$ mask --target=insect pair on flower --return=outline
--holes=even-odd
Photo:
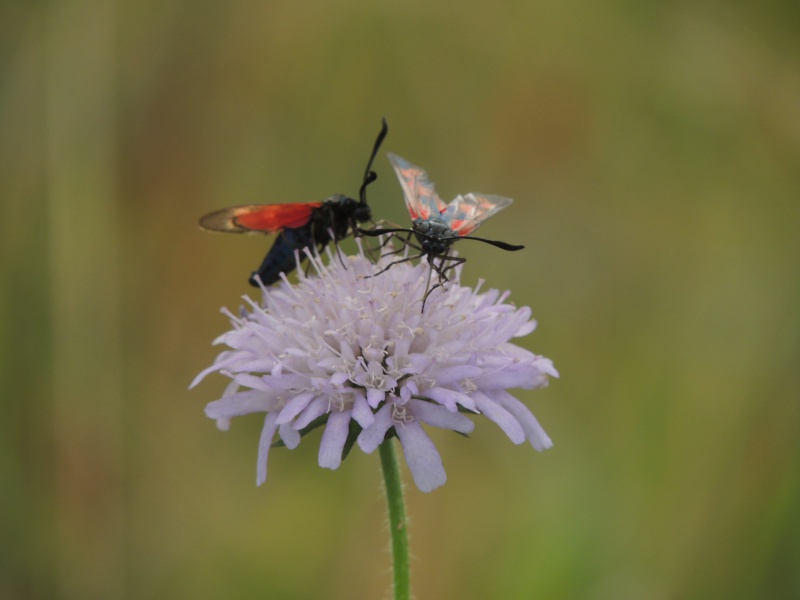
[[[525,246],[470,236],[484,221],[512,203],[512,199],[498,196],[473,193],[458,196],[447,205],[442,201],[425,171],[394,154],[389,153],[389,159],[400,182],[412,224],[411,228],[377,228],[372,218],[372,212],[366,198],[366,189],[377,177],[371,166],[388,131],[385,119],[370,155],[359,192],[359,200],[337,194],[321,202],[237,206],[219,210],[203,216],[199,223],[203,229],[220,232],[278,234],[258,270],[250,276],[250,284],[268,286],[279,281],[281,273],[290,273],[297,265],[296,250],[301,261],[305,259],[304,248],[320,251],[330,243],[337,243],[351,234],[371,236],[406,234],[403,243],[419,253],[399,258],[372,276],[380,275],[397,264],[417,259],[426,259],[431,268],[422,307],[432,291],[448,281],[447,272],[466,261],[463,257],[450,255],[451,246],[458,240],[470,239],[480,241],[508,251],[521,250]],[[435,271],[440,281],[430,288],[430,275]],[[373,224],[372,229],[363,229],[360,224],[369,222]]]

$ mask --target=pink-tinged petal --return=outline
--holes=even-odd
[[[524,430],[526,437],[537,451],[542,451],[549,448],[553,445],[552,441],[542,428],[538,421],[528,408],[524,404],[507,392],[503,391],[495,391],[490,395],[498,404],[502,406],[518,420]]]
[[[357,439],[359,447],[366,453],[372,453],[384,440],[386,433],[394,424],[392,417],[392,404],[385,404],[375,415],[374,422],[360,433]]]
[[[278,431],[281,439],[287,448],[291,450],[297,447],[301,440],[301,434],[288,423],[280,425],[280,426]]]
[[[490,400],[487,396],[480,392],[474,392],[473,397],[479,410],[487,417],[498,425],[514,444],[520,444],[525,441],[526,437],[521,425],[512,414],[497,403]]]
[[[375,418],[373,413],[368,404],[365,396],[362,391],[358,390],[354,395],[355,397],[352,412],[352,418],[363,428],[367,428],[374,422]]]
[[[276,422],[280,425],[291,422],[300,412],[302,412],[315,397],[315,393],[311,392],[304,392],[296,395],[279,411],[279,415]]]
[[[321,439],[318,460],[320,467],[332,469],[337,469],[341,464],[343,448],[348,436],[350,416],[349,411],[340,412],[336,410],[330,414]]]
[[[439,387],[435,387],[425,391],[421,394],[438,402],[446,407],[450,410],[456,412],[458,403],[469,410],[476,411],[475,404],[471,397],[461,392]]]
[[[395,427],[402,446],[404,455],[415,483],[422,492],[430,492],[446,483],[446,475],[441,458],[436,448],[419,423],[411,422]]]
[[[257,463],[257,485],[260,486],[265,482],[267,475],[267,462],[269,450],[277,427],[275,422],[276,418],[275,414],[269,412],[266,416],[259,443]]]
[[[474,429],[474,424],[469,418],[462,414],[457,412],[454,413],[441,406],[436,405],[429,402],[411,399],[409,402],[414,418],[420,421],[432,426],[450,430],[465,434],[471,433]]]

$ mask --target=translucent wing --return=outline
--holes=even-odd
[[[443,215],[452,230],[462,237],[468,235],[476,229],[486,220],[513,202],[512,198],[476,193],[470,193],[463,196],[461,194],[448,204]]]
[[[437,194],[434,188],[434,184],[430,181],[426,172],[421,168],[412,164],[395,154],[389,153],[388,157],[396,173],[404,192],[405,201],[412,220],[420,219],[427,220],[433,215],[438,215],[445,211],[447,207]]]
[[[302,227],[308,223],[314,210],[323,204],[319,202],[306,203],[275,204],[265,205],[249,205],[222,209],[208,214],[202,217],[199,223],[202,228],[210,231],[240,233],[254,232],[273,233],[286,229],[292,229]]]

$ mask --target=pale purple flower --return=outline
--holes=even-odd
[[[293,284],[285,279],[264,292],[261,304],[244,297],[248,305],[238,317],[226,312],[234,327],[215,341],[230,347],[193,381],[193,387],[211,372],[220,372],[232,380],[221,398],[208,404],[205,413],[226,431],[232,417],[259,412],[266,413],[258,451],[257,484],[263,484],[267,475],[267,458],[276,434],[286,447],[295,449],[307,428],[325,418],[318,460],[321,467],[336,469],[352,436],[363,451],[371,454],[394,430],[418,489],[428,492],[444,484],[446,477],[440,455],[422,425],[468,434],[475,426],[465,413],[482,414],[497,424],[516,445],[527,440],[540,452],[553,444],[527,407],[505,390],[512,388],[532,389],[547,386],[549,376],[559,376],[550,360],[510,343],[510,339],[527,335],[536,328],[529,308],[506,304],[508,293],[460,286],[458,269],[453,270],[450,282],[434,290],[421,311],[430,265],[402,263],[377,276],[369,278],[391,261],[386,259],[374,264],[363,255],[333,257],[329,252],[327,265],[319,257],[309,256],[313,270],[307,277],[298,269],[299,283]]]

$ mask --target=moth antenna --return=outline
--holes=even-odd
[[[377,174],[371,170],[372,165],[379,149],[383,142],[388,132],[388,125],[385,118],[382,118],[382,127],[377,137],[371,154],[365,170],[363,181],[359,191],[359,199],[362,204],[366,204],[366,187],[377,179]]]
[[[525,248],[523,245],[515,245],[511,244],[501,241],[482,238],[470,236],[466,236],[462,237],[456,238],[453,239],[470,240],[474,240],[486,243],[504,250],[511,251],[517,251]]]

